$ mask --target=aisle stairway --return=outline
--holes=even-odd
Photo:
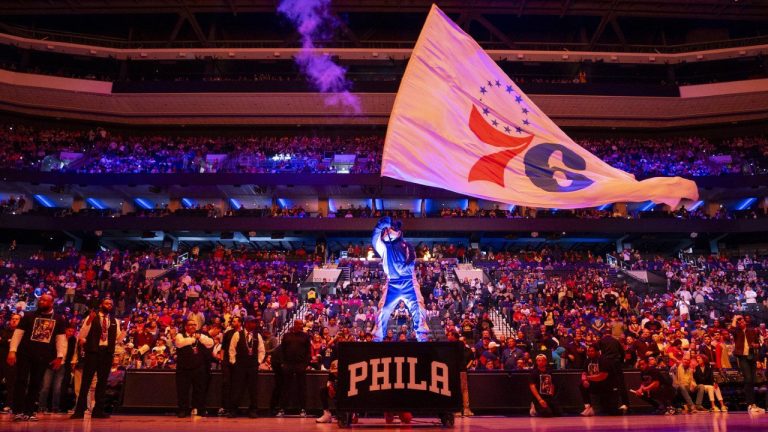
[[[338,282],[350,282],[352,281],[351,276],[351,266],[349,265],[344,265],[346,266],[341,266],[339,267],[342,271]]]
[[[494,332],[496,337],[499,338],[503,337],[507,338],[515,336],[515,331],[507,320],[496,307],[490,307],[488,313],[489,311],[489,316],[493,325]]]
[[[309,305],[305,302],[301,302],[298,308],[294,309],[294,312],[288,314],[286,320],[281,329],[278,330],[276,335],[277,341],[277,346],[281,343],[283,335],[289,331],[293,325],[294,319],[298,318],[302,318],[306,316],[306,314],[309,309]]]

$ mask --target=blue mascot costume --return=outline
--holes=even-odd
[[[429,330],[426,319],[426,311],[420,289],[414,273],[415,261],[415,248],[403,239],[402,224],[398,221],[393,223],[390,217],[382,217],[374,229],[372,240],[373,247],[382,259],[382,266],[387,277],[387,281],[383,289],[373,336],[375,341],[379,342],[383,340],[391,314],[402,299],[411,315],[417,338],[421,342],[428,340]]]

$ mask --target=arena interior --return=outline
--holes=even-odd
[[[341,427],[491,430],[759,431],[768,429],[768,283],[768,3],[758,0],[448,0],[435,2],[460,32],[466,32],[530,100],[584,150],[639,179],[678,176],[695,182],[699,197],[671,206],[648,199],[572,209],[532,207],[465,194],[447,185],[432,186],[381,176],[385,138],[396,95],[432,2],[420,0],[27,0],[0,3],[0,429],[54,431],[160,430],[329,430]],[[442,413],[416,402],[412,408],[375,402],[348,408],[338,344],[376,341],[380,330],[385,342],[423,344],[416,339],[461,345],[455,409]],[[376,226],[408,242],[413,283],[425,309],[396,301],[382,322],[379,313],[394,279],[376,246]],[[413,375],[403,400],[419,399]]]

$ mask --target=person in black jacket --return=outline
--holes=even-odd
[[[0,381],[5,381],[6,400],[3,412],[9,413],[13,402],[14,386],[16,379],[16,366],[11,366],[6,362],[1,360],[7,358],[10,348],[11,339],[15,330],[18,326],[22,316],[18,314],[12,314],[8,321],[7,325],[0,331]]]
[[[229,348],[233,335],[242,330],[242,318],[236,315],[231,317],[231,327],[224,332],[221,345],[222,359],[221,365],[222,375],[222,393],[221,408],[218,414],[223,416],[229,414],[228,410],[231,404],[230,404],[232,384],[232,366],[229,359]]]
[[[205,416],[206,385],[208,381],[208,369],[205,364],[207,359],[204,349],[211,349],[214,344],[212,339],[197,330],[197,322],[193,320],[187,320],[185,328],[176,335],[174,342],[177,352],[176,382],[178,405],[178,417],[182,418],[190,416],[190,389],[192,393],[192,402],[199,416]]]
[[[708,393],[711,404],[711,412],[728,411],[724,403],[722,395],[717,384],[714,380],[713,370],[709,362],[709,358],[703,354],[699,354],[696,358],[697,364],[693,374],[694,380],[697,384],[698,390],[696,401],[696,405],[697,409],[703,410],[702,404],[703,400],[703,395],[705,391]],[[716,405],[715,395],[720,404],[720,408]]]
[[[629,409],[629,397],[625,382],[623,371],[623,367],[625,355],[625,351],[621,343],[611,335],[610,330],[607,330],[597,344],[597,347],[603,357],[612,367],[611,373],[615,378],[618,389],[621,402],[619,409],[622,413],[626,413]]]
[[[257,403],[258,393],[257,389],[259,364],[264,361],[265,355],[264,343],[257,327],[257,319],[252,316],[248,316],[245,321],[245,329],[234,333],[229,345],[229,361],[233,368],[232,373],[232,387],[233,391],[228,414],[230,418],[236,417],[238,410],[238,405],[247,386],[249,393],[249,418],[257,418]]]
[[[7,360],[9,366],[17,365],[17,376],[13,401],[14,421],[37,421],[36,410],[43,376],[47,367],[57,370],[62,366],[67,349],[67,342],[65,334],[65,320],[53,312],[53,296],[49,294],[42,294],[38,300],[37,308],[35,312],[25,314],[19,325],[14,331],[10,345]]]
[[[97,379],[94,401],[95,403],[91,418],[110,418],[104,411],[104,404],[106,396],[106,388],[116,344],[117,336],[120,332],[120,323],[111,315],[113,308],[113,301],[108,298],[102,300],[98,312],[93,311],[85,321],[78,335],[78,341],[84,348],[85,353],[81,389],[74,412],[70,419],[82,419],[86,410],[88,390],[95,374]]]
[[[282,366],[282,347],[280,344],[273,352],[270,357],[272,370],[274,374],[274,385],[270,400],[270,411],[273,415],[280,416],[284,414],[281,403],[281,396],[284,385]]]
[[[464,338],[457,332],[452,332],[447,335],[447,340],[450,342],[458,342],[462,344],[463,348],[463,356],[461,366],[459,370],[460,372],[460,381],[462,392],[462,410],[460,414],[463,416],[472,416],[475,414],[470,410],[467,372],[468,366],[474,361],[474,354],[471,348],[466,343]]]
[[[63,412],[65,412],[76,403],[76,396],[73,400],[68,397],[71,384],[73,384],[73,379],[69,379],[73,377],[74,369],[74,365],[73,360],[77,360],[75,359],[78,344],[77,335],[77,330],[73,324],[72,324],[66,329],[67,343],[67,350],[64,361],[63,366],[66,369],[64,375],[66,379],[62,382],[62,394],[66,399],[62,404],[61,408]]]
[[[306,417],[305,405],[306,403],[306,372],[311,360],[311,339],[303,330],[304,324],[302,320],[295,320],[292,330],[284,335],[282,341],[280,348],[282,352],[282,369],[284,384],[281,396],[281,407],[285,407],[289,393],[295,388],[297,388],[297,393],[293,399],[298,402],[301,416]],[[282,408],[276,416],[280,417],[284,414]]]

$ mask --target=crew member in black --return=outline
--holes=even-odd
[[[230,406],[232,383],[232,367],[229,358],[229,348],[233,335],[241,330],[242,326],[241,317],[236,315],[231,318],[231,328],[227,329],[223,334],[221,350],[222,354],[221,371],[222,369],[222,397],[221,404],[222,407],[219,412],[219,415],[228,415],[228,409]]]
[[[80,393],[71,419],[82,419],[86,410],[88,393],[95,373],[97,379],[94,400],[95,404],[90,418],[109,418],[104,409],[107,384],[114,354],[117,337],[120,332],[120,323],[112,316],[113,300],[106,298],[101,301],[98,312],[92,311],[84,323],[78,335],[78,342],[82,345],[85,353]]]
[[[284,376],[282,366],[283,363],[282,358],[282,345],[279,345],[272,353],[270,358],[271,360],[272,370],[274,374],[274,385],[270,400],[270,413],[278,417],[284,414],[281,397],[284,385]]]
[[[65,330],[65,334],[67,338],[67,351],[64,359],[63,366],[65,369],[64,377],[67,378],[63,381],[61,390],[63,398],[69,395],[70,384],[74,381],[69,378],[73,377],[75,362],[74,364],[73,359],[76,363],[76,354],[78,347],[77,329],[75,328],[74,324],[70,323]],[[77,396],[73,394],[75,397],[73,401],[68,398],[62,405],[62,411],[66,412],[67,408],[75,405]]]
[[[615,399],[612,397],[615,389],[615,375],[613,372],[614,367],[605,357],[601,356],[599,352],[595,346],[588,346],[586,351],[587,355],[587,362],[584,374],[582,372],[580,388],[582,398],[585,408],[581,413],[582,416],[593,416],[595,413],[592,403],[593,395],[597,398],[603,411],[610,414],[614,413],[616,409]]]
[[[1,359],[7,358],[10,348],[10,343],[14,332],[21,320],[21,315],[17,314],[12,314],[9,319],[7,324],[0,332],[0,381],[5,381],[6,400],[5,401],[6,405],[3,409],[3,413],[9,413],[13,402],[14,386],[16,379],[16,366],[11,366]]]
[[[43,377],[47,367],[57,370],[61,367],[67,350],[67,342],[65,334],[65,322],[61,317],[54,314],[53,307],[53,296],[49,294],[43,294],[38,300],[37,311],[25,314],[13,334],[7,358],[8,366],[17,366],[17,374],[13,404],[14,421],[38,421],[35,412]]]
[[[206,365],[206,355],[203,348],[210,349],[214,346],[213,340],[197,330],[197,322],[193,320],[188,320],[183,331],[177,334],[174,341],[177,351],[176,383],[178,406],[178,417],[182,418],[190,416],[190,389],[192,393],[192,403],[199,417],[205,415],[206,384],[208,381],[208,369]]]
[[[671,379],[663,372],[649,365],[648,361],[644,359],[639,359],[637,366],[640,371],[641,384],[638,389],[631,390],[631,392],[656,408],[656,414],[662,414],[669,413],[674,414],[674,407],[671,407],[671,402],[676,392],[671,383]]]
[[[535,365],[529,376],[529,386],[532,396],[532,402],[533,406],[530,412],[532,416],[550,417],[557,416],[561,416],[562,412],[556,400],[556,389],[553,378],[551,369],[549,368],[547,356],[543,354],[538,354],[535,359]]]
[[[295,320],[292,330],[283,336],[282,343],[280,348],[282,352],[282,368],[284,384],[281,396],[281,407],[286,407],[287,398],[290,391],[297,387],[297,393],[293,399],[298,402],[301,416],[306,417],[305,405],[306,403],[306,371],[310,363],[311,357],[311,339],[303,330],[304,324],[302,320]],[[282,409],[277,413],[278,417],[283,415]]]
[[[249,409],[248,414],[250,418],[257,418],[257,403],[258,395],[257,386],[259,365],[264,361],[265,355],[264,343],[257,325],[257,319],[252,316],[248,316],[245,321],[245,329],[234,333],[228,348],[229,354],[229,361],[233,368],[232,373],[232,381],[233,395],[230,401],[228,417],[236,417],[238,410],[238,405],[247,386],[249,394]]]
[[[458,342],[462,344],[463,348],[463,356],[461,366],[459,370],[460,372],[460,381],[462,392],[462,410],[460,414],[462,416],[473,416],[474,414],[471,410],[469,404],[469,397],[467,372],[468,366],[474,361],[474,354],[471,349],[462,338],[458,332],[452,332],[447,335],[447,340],[450,342]]]
[[[612,367],[610,372],[615,379],[621,401],[619,409],[622,413],[626,413],[629,409],[629,396],[624,379],[623,368],[625,356],[625,352],[621,343],[615,338],[611,334],[610,330],[607,330],[597,344],[597,347],[602,356]]]

